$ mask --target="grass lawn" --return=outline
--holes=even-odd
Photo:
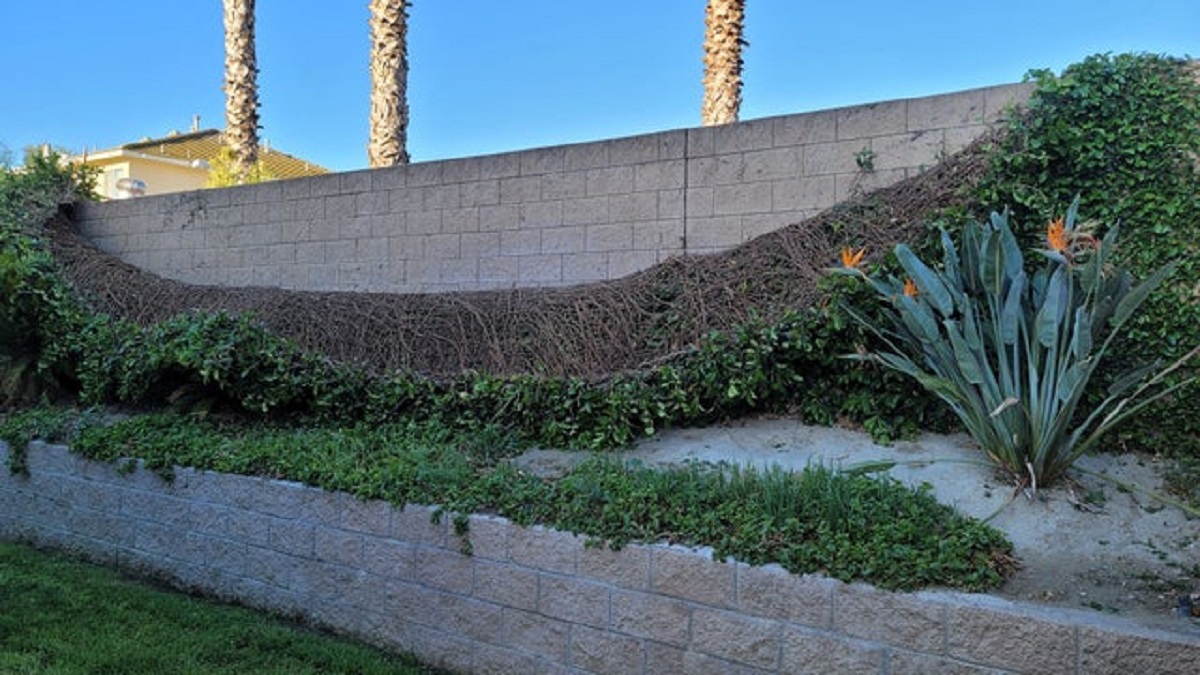
[[[441,672],[420,666],[413,658],[389,654],[368,646],[328,635],[251,610],[167,590],[126,578],[116,571],[27,547],[0,542],[0,674],[134,673],[189,673],[204,674],[285,673],[428,674]]]

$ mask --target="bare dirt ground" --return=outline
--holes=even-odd
[[[641,442],[623,455],[655,466],[680,466],[688,463],[778,465],[799,469],[812,462],[841,468],[882,459],[898,462],[888,473],[908,485],[930,484],[938,500],[1006,532],[1022,566],[1015,576],[993,594],[1010,599],[1127,617],[1148,626],[1200,634],[1200,618],[1181,615],[1179,598],[1200,592],[1200,520],[1151,496],[1162,491],[1161,464],[1156,458],[1125,454],[1100,454],[1082,458],[1069,482],[1039,491],[1033,498],[1018,492],[986,462],[967,436],[927,434],[886,447],[874,444],[866,434],[845,429],[806,426],[791,420],[758,418],[720,427],[670,430]],[[582,458],[580,453],[534,450],[517,459],[525,468],[544,473],[559,473]]]

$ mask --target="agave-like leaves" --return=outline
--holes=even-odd
[[[894,278],[864,277],[885,302],[883,313],[890,326],[874,326],[851,308],[850,315],[880,337],[889,349],[870,356],[884,365],[914,378],[920,385],[946,402],[990,458],[1017,478],[1045,486],[1060,476],[1110,428],[1144,407],[1192,382],[1190,378],[1162,388],[1163,376],[1200,352],[1200,347],[1159,373],[1154,365],[1136,368],[1117,379],[1082,424],[1073,425],[1090,380],[1116,335],[1144,301],[1171,273],[1172,267],[1162,268],[1138,284],[1109,260],[1117,237],[1115,226],[1098,243],[1077,229],[1078,199],[1064,216],[1066,236],[1081,238],[1080,250],[1042,250],[1042,265],[1030,274],[1006,213],[993,215],[987,224],[969,223],[963,228],[961,250],[943,230],[941,270],[929,267],[905,244],[895,248],[897,259],[918,290],[917,296],[904,295],[902,284]]]

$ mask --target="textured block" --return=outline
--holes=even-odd
[[[545,283],[556,285],[562,281],[562,256],[557,254],[522,255],[518,259],[518,282],[524,285]]]
[[[520,175],[520,157],[518,152],[506,153],[479,157],[480,169],[480,179],[483,180],[503,178]]]
[[[540,230],[540,253],[574,253],[584,249],[585,235],[585,228],[581,226],[568,226],[564,227],[550,227]]]
[[[472,594],[474,583],[474,566],[471,557],[455,552],[439,548],[417,547],[415,577],[419,583],[435,588],[465,595]]]
[[[854,173],[860,170],[856,161],[856,156],[865,149],[870,150],[870,141],[861,139],[826,143],[822,143],[806,146],[803,152],[803,175],[807,176],[846,173]]]
[[[457,258],[461,256],[461,234],[433,234],[425,237],[423,244],[424,258],[438,260],[450,258]]]
[[[943,603],[918,594],[895,593],[860,584],[840,585],[833,592],[833,626],[836,631],[855,637],[886,643],[915,651],[942,653],[945,649],[946,608]]]
[[[686,250],[690,251],[698,249],[702,250],[727,249],[742,243],[742,233],[741,220],[739,216],[720,216],[707,218],[695,218],[690,221],[687,228]]]
[[[596,196],[628,193],[633,190],[634,180],[634,170],[632,166],[618,166],[591,170],[586,173],[586,190],[588,196]]]
[[[493,179],[464,183],[460,188],[460,207],[475,207],[500,204],[499,179]]]
[[[569,171],[578,171],[609,166],[611,164],[608,153],[610,145],[606,143],[581,143],[564,147],[564,170]]]
[[[948,655],[977,663],[1024,672],[1069,672],[1074,668],[1076,659],[1076,629],[1068,625],[1058,624],[1027,614],[1007,611],[997,606],[982,607],[956,606],[949,609],[947,618],[948,630]]]
[[[479,260],[479,274],[480,284],[486,287],[497,288],[503,288],[510,287],[516,284],[518,279],[518,257],[484,257]]]
[[[840,582],[823,577],[795,575],[776,565],[757,567],[738,563],[737,568],[738,606],[743,612],[764,618],[785,620],[789,622],[821,628],[830,628],[832,619],[833,591],[841,586]]]
[[[682,647],[687,645],[690,639],[691,617],[691,607],[685,602],[654,594],[614,589],[611,593],[611,629],[620,633]]]
[[[364,539],[361,534],[328,527],[318,527],[315,531],[314,552],[316,560],[354,567],[362,567],[364,558]]]
[[[775,621],[746,617],[730,612],[698,608],[692,614],[692,649],[727,660],[764,669],[774,669],[778,667],[781,647],[782,624]]]
[[[478,158],[457,158],[443,161],[442,180],[447,183],[467,183],[480,180],[481,164]]]
[[[907,132],[902,134],[873,138],[871,142],[871,148],[874,153],[873,165],[876,171],[883,171],[900,168],[928,168],[938,163],[945,152],[944,133],[940,130]]]
[[[780,671],[792,675],[824,675],[828,673],[882,673],[885,651],[879,646],[799,628],[784,627],[782,665]]]
[[[460,244],[462,257],[476,260],[497,255],[500,253],[501,232],[466,232],[461,235]]]
[[[783,116],[772,118],[773,127],[772,132],[773,143],[776,147],[807,145],[820,142],[830,142],[836,140],[836,113],[831,111],[816,112]]]
[[[577,624],[583,624],[602,628],[609,624],[609,586],[573,577],[542,574],[539,581],[538,611],[544,615]]]
[[[800,148],[792,147],[785,147],[749,152],[742,154],[742,166],[741,175],[743,180],[748,181],[773,180],[795,176],[802,166],[802,152]]]
[[[683,240],[683,220],[652,220],[652,221],[633,223],[633,236],[632,247],[637,250],[653,251],[682,249]]]
[[[773,143],[772,127],[773,121],[769,118],[760,119],[713,127],[714,131],[714,150],[716,154],[728,154],[770,148]]]
[[[685,190],[681,188],[675,189],[661,190],[657,192],[657,215],[659,219],[683,220],[685,213]]]
[[[308,522],[276,518],[270,518],[268,522],[268,546],[279,552],[311,559],[314,555],[316,525]]]
[[[657,593],[719,607],[735,607],[734,580],[735,565],[731,562],[714,562],[708,549],[687,549],[676,546],[654,548],[651,557],[651,587]]]
[[[563,201],[543,201],[521,204],[519,211],[519,222],[521,228],[550,228],[562,225],[564,208]]]
[[[367,536],[363,538],[363,569],[382,578],[409,581],[415,579],[416,557],[416,544],[387,538]]]
[[[562,171],[565,164],[565,152],[562,146],[526,150],[518,152],[521,176],[534,175],[540,175]]]
[[[591,673],[616,675],[642,672],[645,656],[642,642],[637,639],[583,626],[573,626],[571,635],[569,661],[572,667]]]
[[[510,564],[477,560],[475,568],[475,582],[474,593],[475,597],[494,603],[523,610],[534,611],[538,608],[539,594],[539,577],[536,571]]]
[[[562,281],[569,284],[604,280],[608,278],[608,260],[609,254],[601,252],[595,253],[562,254]]]
[[[515,609],[506,609],[503,614],[504,636],[505,643],[511,646],[527,650],[559,662],[565,662],[570,628],[567,623],[538,614]]]
[[[985,122],[985,94],[983,88],[954,93],[913,99],[908,102],[907,117],[907,130],[912,131],[938,129],[979,124]]]
[[[842,140],[861,139],[905,132],[907,128],[907,100],[897,100],[856,106],[840,109],[837,113],[837,139]]]
[[[607,275],[608,279],[617,279],[648,268],[659,262],[657,251],[615,251],[608,254],[608,270]]]
[[[633,226],[628,223],[616,223],[618,224],[591,225],[586,228],[585,238],[587,251],[622,251],[631,249],[633,245]]]
[[[652,162],[635,166],[634,171],[634,190],[639,191],[648,191],[681,188],[685,186],[686,168],[686,162],[682,159]]]
[[[610,222],[607,196],[592,197],[566,200],[563,204],[563,224],[568,226],[573,225],[582,225],[606,223]]]
[[[502,230],[515,229],[519,228],[519,206],[514,204],[504,204],[506,205],[484,206],[480,207],[480,230],[485,232]]]
[[[659,153],[660,140],[657,134],[651,134],[607,140],[603,142],[608,146],[608,155],[610,165],[638,164],[656,161],[660,158]]]
[[[731,185],[717,185],[714,190],[714,214],[718,216],[770,212],[772,208],[772,183],[765,182],[743,183]]]
[[[471,672],[475,675],[511,675],[519,673],[525,675],[548,675],[568,672],[563,667],[551,661],[510,649],[486,644],[477,644],[474,648],[474,658]]]
[[[547,200],[559,200],[586,197],[586,174],[581,171],[558,171],[541,176],[541,198]]]
[[[888,660],[888,675],[1002,675],[1013,671],[1003,671],[987,667],[938,656],[894,650],[890,652]],[[1090,673],[1099,671],[1085,671]]]
[[[502,643],[504,628],[504,609],[499,605],[472,598],[447,594],[442,599],[442,628],[453,631],[473,640],[496,644]]]
[[[500,204],[520,204],[538,201],[541,199],[541,180],[539,176],[523,176],[510,178],[500,180]]]
[[[1171,633],[1147,630],[1139,634],[1131,634],[1126,626],[1116,630],[1107,630],[1102,627],[1085,626],[1079,629],[1081,659],[1079,672],[1100,674],[1139,673],[1183,673],[1196,672],[1200,667],[1200,633]]]
[[[447,519],[441,517],[435,522],[434,517],[437,512],[433,507],[409,504],[393,514],[391,536],[396,539],[404,541],[422,544],[445,547],[449,545],[449,535]]]
[[[657,193],[653,192],[634,192],[636,193],[609,196],[608,210],[610,219],[614,222],[623,222],[652,220],[657,217],[658,207]]]
[[[835,203],[836,193],[836,180],[833,175],[802,177],[772,182],[771,207],[774,212],[800,212],[827,208]]]

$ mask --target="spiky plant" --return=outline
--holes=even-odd
[[[747,44],[743,38],[745,0],[709,0],[706,7],[704,54],[704,95],[701,114],[703,126],[737,122],[741,103],[742,75],[743,62],[741,49]]]
[[[408,67],[406,37],[408,3],[404,0],[371,0],[370,7],[371,58],[369,67],[372,81],[368,153],[369,167],[382,167],[408,163],[409,157],[406,147],[407,128],[409,115],[406,90]]]
[[[1163,378],[1200,352],[1199,346],[1161,371],[1156,363],[1134,369],[1118,378],[1092,410],[1081,410],[1088,383],[1119,332],[1150,293],[1170,275],[1174,266],[1163,267],[1138,284],[1111,260],[1118,230],[1113,226],[1101,240],[1076,224],[1078,199],[1064,217],[1048,226],[1042,264],[1031,276],[1006,214],[993,214],[989,224],[968,223],[963,232],[961,254],[944,230],[942,234],[943,259],[940,271],[927,266],[903,243],[894,252],[908,279],[869,277],[858,268],[861,255],[845,252],[840,273],[862,276],[884,302],[882,326],[851,307],[848,312],[879,337],[888,349],[864,356],[907,375],[946,402],[990,459],[1024,485],[1034,488],[1054,483],[1083,454],[1094,448],[1108,430],[1147,406],[1191,383],[1190,379],[1166,387]]]

